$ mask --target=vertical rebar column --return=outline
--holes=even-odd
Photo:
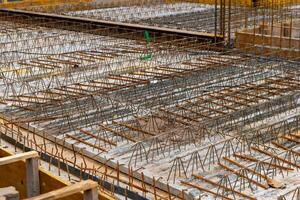
[[[231,45],[231,0],[229,0],[228,5],[228,47],[232,46]]]
[[[215,0],[215,11],[214,15],[215,19],[215,23],[214,21],[215,25],[214,23],[215,28],[214,32],[215,36],[215,44],[217,41],[217,27],[218,19],[217,21],[218,13],[218,9],[217,11],[218,7],[218,0]]]

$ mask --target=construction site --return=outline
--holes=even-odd
[[[61,199],[66,200],[116,200],[120,199],[145,200],[300,200],[300,0],[52,0],[0,0],[0,200],[16,200],[20,199],[37,200]]]

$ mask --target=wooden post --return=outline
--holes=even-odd
[[[94,188],[84,191],[84,200],[98,200],[98,195],[97,188]]]
[[[26,180],[27,194],[27,198],[36,196],[40,194],[39,174],[38,163],[38,158],[31,158],[26,160]]]

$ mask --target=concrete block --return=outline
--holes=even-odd
[[[15,188],[11,186],[11,187],[0,188],[0,200],[2,200],[3,197],[6,200],[19,200],[19,193]]]

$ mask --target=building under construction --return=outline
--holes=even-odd
[[[56,199],[79,199],[94,200],[98,199],[169,200],[219,199],[234,200],[300,200],[300,1],[296,0],[79,0],[1,0],[0,8],[0,200],[28,199],[33,200]]]

